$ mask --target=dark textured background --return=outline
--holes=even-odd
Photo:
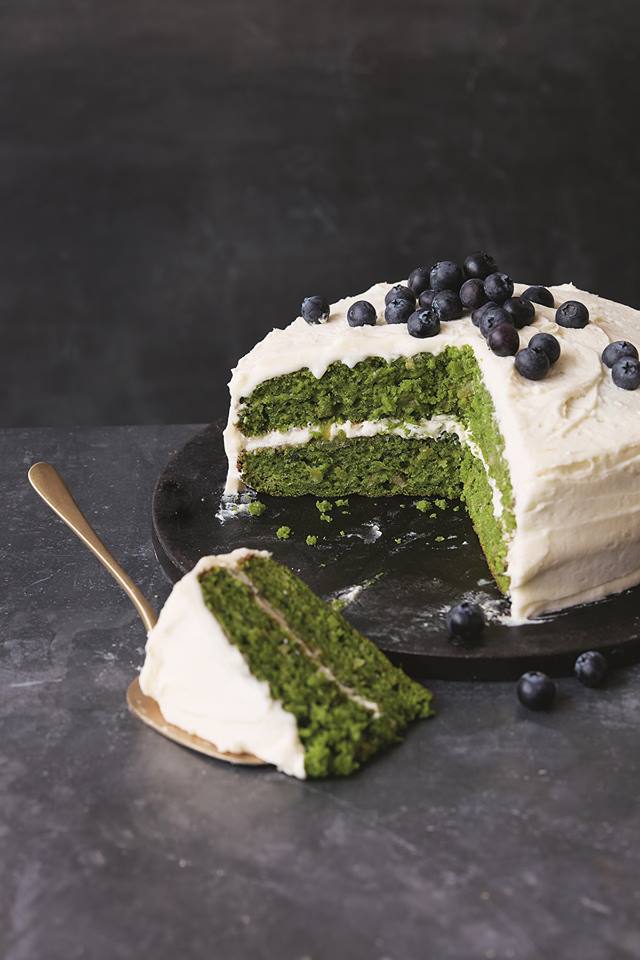
[[[205,421],[222,411],[230,365],[270,328],[292,319],[304,294],[320,291],[332,300],[384,278],[395,279],[419,263],[485,246],[518,278],[533,282],[572,280],[590,289],[640,306],[635,237],[640,210],[637,90],[640,7],[636,0],[529,0],[453,0],[296,3],[285,0],[119,0],[2,0],[0,15],[0,424]]]

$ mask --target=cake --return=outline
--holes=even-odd
[[[148,637],[145,660],[139,679],[142,692],[156,701],[166,721],[215,744],[219,751],[252,754],[297,778],[350,774],[378,751],[398,741],[409,722],[430,715],[431,694],[390,663],[382,653],[288,569],[272,559],[268,552],[239,548],[228,554],[202,558],[193,570],[176,583]]]
[[[621,591],[640,582],[640,394],[623,383],[601,358],[609,344],[640,339],[640,312],[566,285],[552,287],[533,304],[533,317],[517,331],[516,342],[523,349],[541,332],[560,349],[560,358],[547,356],[544,379],[529,379],[524,360],[541,360],[539,346],[506,356],[493,352],[500,337],[488,342],[469,314],[410,335],[411,322],[385,322],[389,299],[412,279],[399,286],[379,282],[364,293],[332,304],[315,323],[300,317],[285,328],[272,331],[238,362],[230,383],[231,403],[224,441],[229,463],[225,495],[231,498],[244,488],[280,496],[408,495],[463,499],[497,585],[510,599],[515,622]],[[363,300],[373,307],[372,320],[356,315]],[[517,283],[509,292],[534,298],[533,289]],[[639,374],[636,360],[626,366],[635,387]],[[422,322],[431,324],[432,310],[426,309]]]

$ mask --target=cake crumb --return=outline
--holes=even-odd
[[[278,539],[283,540],[290,538],[292,531],[290,527],[286,525],[282,525],[284,526],[279,527],[276,532],[276,536]]]
[[[446,500],[439,498],[435,500],[435,504],[439,509],[443,510],[446,508],[447,504]]]
[[[329,514],[325,513],[321,513],[320,518],[320,520],[329,523],[333,522],[333,519]]]
[[[426,500],[420,500],[414,503],[415,508],[421,512],[425,513],[431,509],[431,505],[430,501]]]
[[[307,536],[305,541],[308,546],[314,546],[317,544],[318,538],[316,535],[310,535],[312,534],[308,535]]]
[[[321,514],[325,514],[329,512],[333,509],[333,505],[330,501],[326,500],[317,500],[315,505]]]
[[[340,507],[349,505],[349,501],[347,497],[346,499],[337,499],[336,502],[336,506]]]
[[[429,516],[430,519],[435,519],[437,518],[437,514],[434,512],[432,513],[430,513]]]
[[[445,539],[445,537],[441,535],[435,537],[435,541],[438,542],[443,542]]]
[[[266,509],[266,505],[260,501],[254,501],[248,505],[248,513],[252,516],[256,517],[262,515]]]

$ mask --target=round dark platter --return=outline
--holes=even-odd
[[[226,471],[220,424],[213,424],[197,434],[170,458],[156,485],[152,506],[154,547],[164,571],[173,582],[190,570],[202,555],[227,552],[240,546],[269,550],[302,577],[323,598],[344,601],[343,614],[395,661],[414,674],[447,679],[512,679],[527,669],[542,669],[554,675],[570,674],[577,654],[587,649],[599,649],[615,664],[640,661],[640,587],[597,603],[579,607],[520,626],[511,626],[503,621],[509,609],[493,582],[468,516],[461,505],[432,506],[425,513],[416,509],[415,498],[369,498],[350,496],[346,506],[333,506],[330,523],[322,520],[314,497],[284,498],[258,496],[267,509],[258,517],[248,514],[246,504],[257,498],[243,495],[244,503],[235,514],[221,503]],[[464,597],[481,603],[490,620],[481,644],[471,647],[455,644],[447,637],[446,610]],[[276,530],[285,525],[293,531],[287,540],[277,539]],[[317,546],[306,545],[307,534],[318,537]]]

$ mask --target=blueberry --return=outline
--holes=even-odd
[[[471,317],[472,321],[475,326],[480,327],[481,323],[483,317],[485,312],[491,308],[498,305],[490,301],[489,302],[478,308],[473,311]]]
[[[428,288],[419,295],[418,302],[421,308],[426,309],[430,309],[436,292],[430,288]]]
[[[403,299],[415,305],[416,297],[413,291],[406,286],[401,284],[396,284],[388,291],[385,297],[385,305],[396,299]]]
[[[480,323],[480,330],[482,334],[486,339],[493,328],[504,323],[511,323],[509,316],[501,306],[493,303],[491,306],[484,310]]]
[[[436,263],[432,268],[430,272],[430,286],[434,291],[447,290],[453,290],[457,292],[460,288],[464,279],[461,268],[453,262],[444,260]]]
[[[519,349],[520,344],[519,335],[514,326],[510,323],[501,323],[491,329],[487,338],[487,343],[492,352],[501,357],[512,356],[516,355]]]
[[[522,298],[526,299],[544,306],[550,307],[554,307],[555,304],[553,295],[549,289],[543,286],[535,285],[529,287],[521,294]]]
[[[484,289],[484,285],[482,280],[478,278],[472,278],[465,281],[461,287],[459,293],[461,302],[464,308],[468,310],[474,310],[482,306],[488,301]]]
[[[535,317],[535,308],[530,300],[525,299],[521,297],[509,297],[502,305],[509,315],[516,329],[520,329],[532,323]]]
[[[493,257],[481,251],[477,251],[467,256],[464,262],[464,272],[467,278],[477,278],[483,280],[491,274],[497,271],[497,266]]]
[[[514,284],[510,277],[503,273],[495,272],[486,277],[484,284],[484,288],[488,300],[501,304],[506,300],[512,297],[514,290]]]
[[[480,606],[470,601],[463,601],[451,608],[447,616],[447,623],[450,635],[468,642],[478,640],[485,626],[485,616]]]
[[[385,308],[385,321],[390,324],[397,323],[405,323],[413,312],[415,308],[415,304],[405,299],[400,298],[389,301]]]
[[[546,333],[537,333],[531,339],[528,345],[530,349],[537,350],[542,350],[548,357],[550,364],[554,364],[558,359],[560,355],[560,344],[557,339],[553,335]]]
[[[515,366],[519,374],[527,379],[534,380],[539,380],[544,378],[548,374],[550,367],[550,362],[546,353],[541,350],[532,349],[527,347],[517,353],[515,359]]]
[[[367,325],[375,325],[377,317],[376,311],[373,305],[369,301],[362,300],[356,302],[349,307],[347,314],[347,318],[348,322],[351,327],[359,327]]]
[[[330,313],[330,305],[324,298],[318,295],[314,295],[304,299],[301,308],[301,314],[304,320],[310,324],[316,324],[325,322],[328,318]]]
[[[589,312],[586,306],[581,302],[569,300],[565,302],[557,309],[555,318],[557,323],[563,327],[572,328],[584,328],[589,322]]]
[[[556,685],[546,674],[536,671],[530,671],[521,676],[517,685],[517,696],[521,704],[531,710],[546,710],[550,708],[555,700],[556,690]]]
[[[462,318],[462,305],[458,294],[452,290],[442,290],[435,293],[433,299],[431,308],[433,312],[441,322],[456,320]]]
[[[597,651],[589,651],[580,655],[575,662],[574,671],[577,678],[581,683],[588,687],[597,687],[602,685],[608,672],[608,664],[606,659],[602,654]]]
[[[430,272],[428,267],[416,267],[411,273],[408,278],[407,285],[416,296],[419,296],[423,291],[429,287],[429,278]]]
[[[414,311],[407,321],[408,332],[414,337],[425,338],[437,335],[440,331],[440,321],[429,309]]]
[[[616,386],[626,390],[636,390],[640,384],[640,362],[630,357],[625,357],[615,362],[612,368],[612,379]]]
[[[627,357],[634,359],[638,359],[638,350],[634,345],[626,341],[617,341],[609,344],[602,353],[602,361],[607,367],[612,368],[615,362],[620,359]]]

